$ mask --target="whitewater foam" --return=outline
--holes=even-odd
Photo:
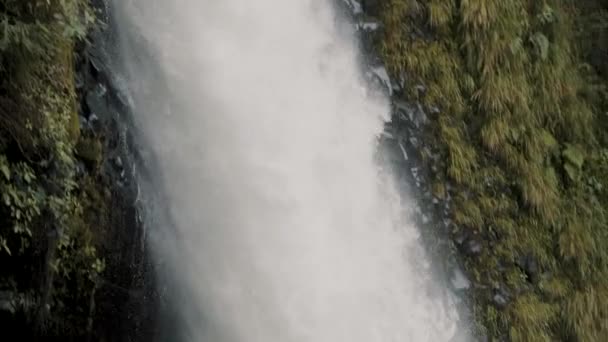
[[[181,295],[176,297],[186,340],[199,341],[298,342],[447,341],[456,334],[458,316],[450,295],[431,279],[430,265],[419,242],[417,230],[406,214],[410,202],[395,192],[389,173],[376,163],[377,141],[390,114],[388,100],[369,91],[361,77],[353,37],[345,33],[327,1],[301,0],[173,0],[115,0],[115,7],[124,39],[122,50],[137,121],[159,159],[159,173],[167,187],[164,195],[175,227],[159,227],[161,239],[155,246],[159,260],[168,261],[174,268],[175,284]]]

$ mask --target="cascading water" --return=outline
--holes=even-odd
[[[190,341],[298,342],[449,341],[457,329],[457,310],[430,277],[427,260],[419,244],[417,231],[404,214],[408,202],[397,195],[387,173],[376,163],[377,140],[389,115],[388,100],[367,90],[358,70],[357,53],[352,37],[346,34],[327,0],[116,0],[114,7],[124,42],[122,52],[137,120],[157,158],[173,227],[159,227],[160,237],[155,247],[158,259],[170,263],[179,293],[175,298],[183,337]]]

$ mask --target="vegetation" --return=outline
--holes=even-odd
[[[464,231],[482,241],[484,249],[474,257],[463,256],[468,271],[475,280],[474,310],[478,333],[496,341],[603,341],[608,339],[608,148],[606,120],[608,113],[607,77],[608,73],[608,5],[597,0],[575,1],[543,0],[387,0],[381,10],[385,29],[381,50],[393,76],[403,76],[410,82],[400,96],[424,104],[432,115],[428,134],[436,152],[445,158],[429,159],[437,171],[432,175],[439,197],[448,189],[454,201],[452,212],[454,234]],[[499,305],[495,299],[498,293],[509,299],[506,305]]]
[[[104,268],[104,262],[97,257],[96,245],[93,232],[96,212],[102,210],[98,189],[84,176],[76,174],[74,147],[79,140],[79,125],[74,80],[74,44],[85,37],[86,29],[95,20],[85,0],[1,0],[0,5],[0,264],[0,297],[3,307],[9,306],[12,312],[9,316],[0,318],[10,329],[21,324],[35,328],[33,333],[51,336],[80,336],[89,329],[97,278]]]

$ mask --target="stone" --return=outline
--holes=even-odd
[[[89,117],[88,121],[88,125],[94,134],[99,134],[101,130],[101,123],[97,115],[93,114],[92,113]]]
[[[492,301],[497,307],[502,309],[506,307],[510,301],[510,297],[508,292],[501,286],[502,287],[500,287],[494,291],[494,294],[492,298]]]
[[[370,68],[371,72],[379,79],[383,87],[388,91],[388,95],[392,97],[393,91],[391,81],[387,71],[385,67],[383,66],[378,66]]]
[[[100,96],[103,92],[98,87],[97,91],[93,90],[88,92],[85,99],[87,105],[91,113],[96,115],[98,117],[105,120],[109,120],[112,116],[111,111],[107,102],[104,96],[105,94]]]
[[[76,73],[74,79],[74,83],[75,89],[79,91],[83,89],[85,85],[85,82],[84,78],[81,73]]]
[[[366,20],[362,21],[357,24],[357,29],[362,30],[368,32],[372,32],[376,31],[381,27],[381,23],[377,21],[372,19],[373,20]]]
[[[85,164],[81,161],[80,160],[76,160],[75,165],[75,173],[78,178],[85,176],[87,171],[86,168]]]
[[[402,142],[399,142],[399,147],[402,153],[403,157],[404,160],[407,161],[409,160],[409,158],[408,154],[406,150],[403,146]]]
[[[116,156],[114,159],[114,165],[119,169],[123,169],[123,165],[122,158],[120,156]]]
[[[500,307],[505,307],[508,302],[506,298],[503,296],[499,294],[495,294],[492,299],[494,303],[495,304]]]
[[[91,57],[89,61],[89,68],[91,76],[95,79],[98,79],[100,74],[103,73],[102,62],[97,59],[93,57]]]
[[[427,124],[429,121],[428,117],[420,103],[417,103],[416,117],[415,122],[416,126],[419,127]]]
[[[482,247],[481,243],[475,240],[470,240],[468,243],[468,252],[471,254],[475,255],[479,255],[481,252],[482,251]]]
[[[518,258],[516,263],[522,270],[525,274],[529,282],[534,283],[538,282],[539,276],[539,267],[538,263],[534,257],[530,254],[525,255]]]
[[[79,122],[79,126],[81,130],[85,130],[89,129],[88,125],[89,127],[88,121],[86,117],[82,115],[80,115],[78,116]]]
[[[356,0],[343,0],[343,1],[348,7],[351,10],[352,14],[357,15],[362,13],[363,12],[361,4]]]
[[[362,0],[361,2],[361,6],[364,12],[369,15],[373,16],[377,16],[380,14],[381,6],[381,1],[379,0]]]
[[[418,139],[414,137],[410,137],[409,141],[410,143],[414,148],[418,148],[419,146],[419,141]]]

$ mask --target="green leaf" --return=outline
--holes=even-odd
[[[10,250],[7,244],[6,238],[0,237],[0,250],[5,250],[10,257],[12,255]]]
[[[550,150],[552,150],[558,146],[558,142],[555,138],[551,133],[544,129],[542,129],[541,134],[541,138],[544,145]]]
[[[522,40],[520,37],[516,37],[510,44],[510,47],[509,45],[512,54],[516,54],[522,50],[523,44]]]
[[[552,167],[546,167],[545,170],[545,176],[548,182],[548,184],[550,184],[554,186],[557,186],[558,182],[558,180],[556,172],[554,168]]]
[[[577,167],[570,163],[565,163],[564,165],[564,169],[569,178],[573,181],[577,181],[579,179],[580,175],[579,170]]]
[[[540,22],[544,24],[552,23],[556,20],[555,12],[549,5],[545,4],[543,8],[541,13],[538,16]]]
[[[542,60],[546,60],[548,56],[549,47],[549,43],[550,44],[548,39],[543,33],[537,32],[531,38],[530,36],[530,41],[534,46],[535,47],[538,54]]]
[[[584,153],[581,149],[574,145],[566,144],[566,149],[563,150],[562,155],[566,162],[571,164],[579,169],[581,169],[585,160]]]
[[[0,170],[4,176],[7,181],[10,181],[11,175],[10,171],[9,166],[3,163],[3,164],[0,165]]]

